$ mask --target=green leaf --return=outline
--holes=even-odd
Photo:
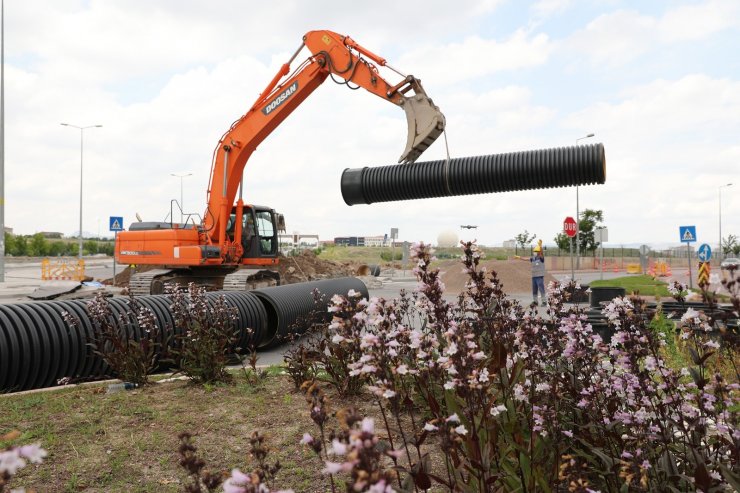
[[[523,475],[525,484],[529,485],[531,476],[531,463],[529,457],[524,453],[519,453],[519,465]]]
[[[737,474],[724,464],[719,464],[719,468],[722,476],[725,481],[730,484],[735,491],[740,491],[740,474]]]
[[[701,364],[701,360],[697,352],[696,351],[693,347],[689,347],[688,349],[692,360],[694,364],[698,365]]]
[[[711,478],[704,462],[700,460],[697,464],[694,473],[695,485],[704,492],[708,491],[711,485]]]

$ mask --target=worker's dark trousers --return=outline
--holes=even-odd
[[[538,289],[540,294],[543,301],[545,301],[546,297],[544,283],[544,276],[540,276],[538,277],[532,277],[532,285],[533,299],[535,302],[537,301]]]

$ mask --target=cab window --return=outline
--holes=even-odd
[[[272,218],[272,214],[268,211],[261,211],[256,213],[257,225],[257,229],[260,240],[260,250],[262,254],[270,254],[274,253],[274,247],[273,243],[274,237],[274,227]]]

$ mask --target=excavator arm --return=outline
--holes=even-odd
[[[349,37],[325,30],[308,32],[303,38],[303,42],[290,59],[280,69],[247,112],[224,134],[214,152],[208,195],[208,208],[204,216],[203,233],[206,244],[220,245],[222,260],[232,262],[243,254],[238,240],[232,241],[227,237],[226,226],[238,189],[240,196],[236,205],[236,216],[241,218],[244,205],[241,195],[243,171],[247,161],[259,144],[329,76],[341,78],[345,84],[361,87],[383,99],[403,108],[407,116],[408,128],[407,144],[398,162],[413,163],[421,154],[444,131],[445,119],[439,109],[426,94],[419,80],[410,75],[404,75],[387,64],[386,60],[366,49]],[[404,77],[399,83],[391,84],[379,75],[377,66],[386,67]],[[291,73],[290,66],[304,46],[311,50],[311,55]],[[233,239],[241,238],[241,221],[237,219]]]

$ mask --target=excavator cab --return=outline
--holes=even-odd
[[[245,205],[242,217],[242,225],[241,242],[243,249],[243,259],[276,258],[279,250],[279,242],[278,233],[285,230],[285,223],[283,215],[277,213],[269,207],[252,205]],[[236,207],[233,207],[227,225],[227,235],[232,239],[234,238],[236,219]]]

